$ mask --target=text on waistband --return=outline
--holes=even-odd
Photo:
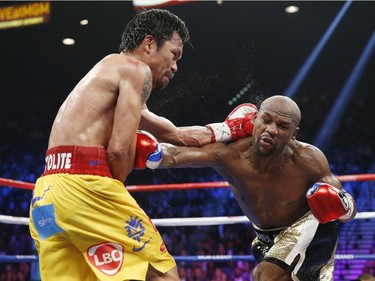
[[[46,171],[50,170],[61,169],[70,169],[71,167],[71,163],[72,153],[58,153],[56,154],[51,154],[47,155],[45,159],[46,165],[45,169]]]

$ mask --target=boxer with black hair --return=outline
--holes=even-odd
[[[152,9],[138,12],[125,28],[119,53],[109,54],[97,63],[78,83],[60,107],[52,126],[47,149],[45,170],[36,183],[30,208],[30,231],[38,251],[41,279],[47,281],[86,280],[110,280],[117,281],[130,280],[179,281],[175,260],[169,253],[158,231],[149,218],[126,189],[123,183],[133,169],[156,163],[160,160],[160,152],[155,138],[138,129],[150,128],[157,138],[178,144],[199,145],[212,142],[215,129],[203,126],[178,128],[171,122],[148,111],[146,104],[152,90],[159,90],[166,87],[177,71],[177,64],[182,56],[184,44],[189,41],[189,32],[184,22],[168,10]],[[251,119],[256,108],[242,106],[222,124],[223,132],[231,135],[221,141],[230,141],[251,133]]]

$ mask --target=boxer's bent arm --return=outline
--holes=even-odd
[[[153,135],[161,142],[167,142],[175,145],[190,146],[202,146],[211,143],[212,133],[210,129],[204,126],[194,126],[176,127],[171,121],[166,118],[157,115],[148,110],[147,106],[145,104],[142,109],[142,115],[140,124],[139,129],[144,130],[149,132]]]
[[[336,176],[334,176],[331,170],[327,159],[323,152],[319,149],[313,146],[309,147],[314,149],[313,150],[314,157],[316,161],[311,167],[315,167],[315,169],[317,174],[316,178],[314,175],[313,182],[323,182],[331,185],[335,187],[340,190],[344,191],[347,198],[352,202],[353,210],[352,214],[349,218],[339,219],[344,222],[348,221],[354,218],[357,212],[356,205],[354,198],[347,192],[346,192],[341,183]]]
[[[136,134],[141,117],[141,111],[143,103],[147,100],[150,94],[151,84],[151,72],[147,66],[143,65],[136,68],[130,68],[132,67],[122,69],[121,80],[119,84],[119,95],[117,101],[114,117],[112,132],[111,138],[107,149],[110,166],[113,177],[123,182],[133,169],[135,156]],[[127,127],[123,127],[125,123]]]
[[[335,187],[344,192],[346,198],[352,202],[352,212],[350,216],[351,217],[348,217],[340,219],[339,220],[343,222],[349,221],[351,220],[356,216],[357,212],[356,204],[354,199],[343,187],[340,181],[331,173],[331,175],[329,175],[321,179],[320,182],[324,182],[329,184]]]
[[[219,143],[209,144],[202,147],[189,147],[175,146],[171,144],[161,143],[162,153],[162,161],[159,168],[179,168],[192,167],[196,168],[203,167],[214,167],[221,164],[220,156],[218,152],[222,151],[225,146],[223,143]]]

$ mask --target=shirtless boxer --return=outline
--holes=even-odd
[[[152,90],[163,89],[177,70],[177,61],[181,59],[184,45],[189,39],[189,34],[184,22],[168,11],[154,9],[139,12],[128,24],[124,31],[119,54],[110,54],[97,63],[75,87],[59,109],[51,130],[46,157],[46,164],[44,174],[37,180],[30,208],[30,230],[38,251],[41,277],[43,281],[138,280],[179,280],[174,259],[168,252],[159,233],[148,217],[123,186],[125,180],[134,167],[142,167],[148,159],[158,155],[157,146],[150,151],[142,148],[152,139],[147,133],[137,133],[138,128],[153,128],[160,133],[160,139],[188,145],[197,145],[218,141],[230,141],[245,135],[252,130],[252,124],[245,123],[247,113],[256,111],[253,105],[244,105],[235,109],[225,122],[210,124],[205,127],[177,128],[170,121],[149,112],[145,104]]]
[[[252,223],[257,236],[252,243],[252,251],[259,264],[253,271],[253,281],[312,280],[333,280],[334,255],[338,238],[338,224],[336,220],[347,221],[355,217],[356,209],[354,200],[343,188],[339,181],[332,173],[325,155],[316,147],[296,140],[301,116],[299,108],[295,102],[284,96],[273,96],[264,101],[255,117],[252,137],[245,138],[229,144],[218,143],[206,145],[200,148],[190,147],[179,147],[168,144],[161,144],[163,156],[160,168],[179,167],[211,167],[226,178],[242,210]]]

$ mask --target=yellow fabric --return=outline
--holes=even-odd
[[[109,280],[145,280],[145,278],[149,263],[159,271],[166,272],[173,268],[176,264],[173,258],[167,251],[159,233],[151,221],[129,193],[121,182],[107,177],[87,175],[54,174],[41,177],[37,180],[30,209],[30,231],[35,241],[39,256],[41,276],[43,281],[58,280],[70,281]]]

